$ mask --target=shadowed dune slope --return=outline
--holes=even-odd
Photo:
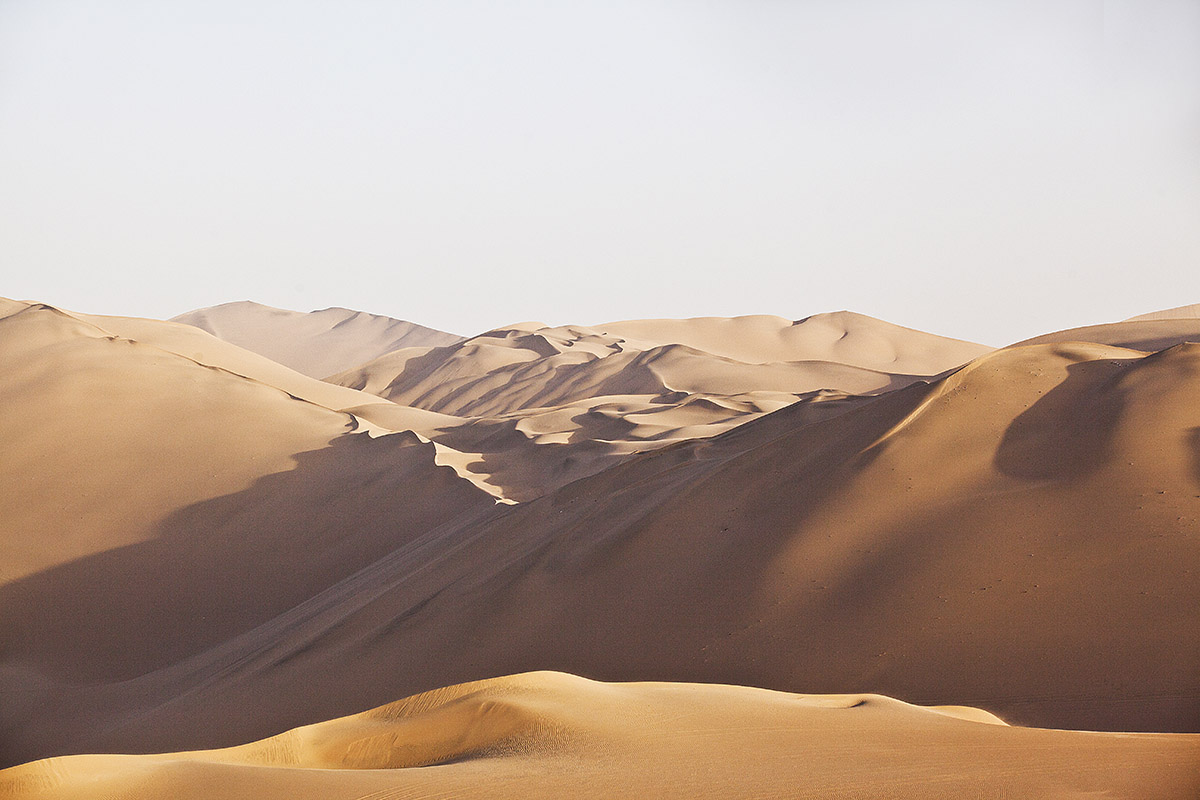
[[[473,518],[449,518],[410,536],[401,531],[384,555],[277,616],[177,661],[130,675],[119,650],[145,641],[138,628],[117,628],[102,653],[62,636],[51,647],[18,637],[12,662],[58,682],[26,680],[25,759],[58,753],[185,749],[243,742],[450,683],[545,667],[607,679],[662,679],[727,683],[820,693],[875,691],[915,703],[976,705],[1022,725],[1105,730],[1200,731],[1200,633],[1197,629],[1200,498],[1200,345],[1181,345],[1153,355],[1096,344],[1022,346],[998,351],[940,380],[850,404],[832,416],[814,416],[807,404],[792,405],[717,436],[642,454],[520,506],[470,509]],[[270,508],[272,496],[300,520],[324,508],[331,494],[306,493],[338,473],[302,459],[297,469],[220,500],[216,520],[233,508]],[[0,610],[31,597],[90,604],[133,603],[142,585],[79,589],[78,571],[104,573],[104,562],[86,560],[0,589]],[[86,665],[90,683],[66,681],[72,663]],[[138,562],[146,572],[175,554],[169,549]],[[372,516],[381,537],[393,524],[391,512]],[[352,515],[357,489],[345,488],[342,502]],[[166,630],[177,608],[153,623]]]
[[[1200,405],[1200,345],[1182,345],[1153,355],[1097,345],[1044,345],[998,351],[931,385],[914,385],[813,424],[796,424],[788,407],[708,441],[681,444],[624,463],[497,517],[463,552],[429,567],[428,579],[409,583],[346,623],[344,647],[368,642],[380,664],[401,656],[408,675],[479,677],[479,660],[509,672],[543,666],[605,677],[656,676],[830,692],[866,687],[920,703],[963,702],[993,710],[1024,724],[1092,729],[1200,730],[1200,631],[1191,623],[1200,593],[1194,570],[1200,559]],[[442,646],[425,655],[397,655],[404,641],[471,641],[469,657]],[[386,620],[419,605],[398,632]]]
[[[0,300],[0,470],[7,478],[0,486],[0,696],[0,751],[36,746],[36,727],[62,713],[39,701],[59,697],[62,686],[95,686],[151,672],[265,622],[384,555],[408,538],[464,515],[492,509],[493,499],[436,462],[435,447],[408,433],[378,438],[357,434],[358,420],[222,368],[208,366],[140,340],[129,340],[49,306]],[[119,328],[164,326],[170,339],[183,325],[110,319]],[[301,382],[319,383],[279,368]]]
[[[245,301],[191,311],[173,318],[172,321],[195,326],[240,347],[262,355],[310,377],[321,378],[344,370],[400,348],[412,346],[441,346],[460,341],[461,337],[409,322],[342,308],[332,308],[310,312],[290,311]]]
[[[734,686],[661,683],[606,684],[543,671],[439,689],[360,714],[292,730],[272,738],[228,749],[143,756],[74,756],[43,761],[0,772],[0,794],[22,800],[65,800],[100,796],[325,799],[472,797],[511,798],[709,797],[806,798],[885,797],[930,800],[983,796],[1057,798],[1183,798],[1200,791],[1200,775],[1190,767],[1200,755],[1200,735],[1102,734],[1009,727],[981,710],[920,708],[878,695],[797,695]]]

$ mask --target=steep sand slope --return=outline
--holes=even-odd
[[[259,626],[135,677],[119,649],[147,647],[139,629],[117,627],[97,654],[65,637],[16,647],[20,664],[76,665],[78,684],[31,685],[21,758],[67,752],[186,749],[242,742],[457,681],[546,667],[609,679],[697,680],[816,692],[877,691],[921,704],[966,703],[999,713],[1013,723],[1086,729],[1200,731],[1200,632],[1193,623],[1200,593],[1194,572],[1200,560],[1199,346],[1184,345],[1153,355],[1097,345],[1044,345],[1000,350],[939,381],[851,403],[832,416],[814,417],[808,404],[791,405],[708,440],[679,443],[626,461],[524,505],[486,509],[398,540],[384,556]],[[405,492],[398,486],[363,504],[348,487],[364,481],[318,468],[309,479],[224,498],[233,508],[285,508],[302,521],[339,497],[352,518],[329,521],[330,530],[354,531],[366,516],[384,536],[394,522],[377,504]],[[103,610],[113,587],[79,589],[78,571],[104,573],[106,562],[85,561],[0,589],[0,610],[23,598],[74,598]],[[150,552],[138,569],[150,575],[177,554]],[[145,589],[135,576],[116,593],[133,601]],[[153,624],[165,629],[181,612],[168,605]],[[162,653],[139,662],[144,667],[168,661]]]
[[[1200,793],[1200,735],[1110,734],[1014,728],[979,710],[921,708],[878,695],[796,695],[742,687],[669,683],[603,684],[560,673],[532,673],[439,689],[356,715],[301,728],[261,741],[229,749],[142,756],[72,756],[0,771],[0,795],[27,800],[62,800],[103,796],[241,798],[503,798],[719,797],[796,798],[884,797],[957,800],[968,797],[1184,799]]]
[[[374,439],[353,433],[359,421],[258,381],[192,360],[142,341],[129,340],[48,306],[0,300],[0,474],[0,594],[0,760],[14,748],[33,747],[35,720],[53,720],[55,713],[39,701],[62,697],[61,687],[121,680],[164,666],[264,622],[376,560],[410,537],[465,514],[491,510],[492,499],[436,462],[435,446],[408,434]],[[150,327],[154,322],[117,320],[116,326]],[[163,324],[171,336],[181,327]]]
[[[307,313],[274,308],[244,300],[193,311],[174,317],[172,321],[195,326],[237,346],[259,354],[313,378],[322,378],[403,347],[448,345],[460,341],[461,337],[409,322],[342,308],[331,308]]]

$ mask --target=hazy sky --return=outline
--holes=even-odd
[[[464,333],[526,319],[587,324],[620,318],[771,313],[793,318],[844,307],[913,327],[999,344],[1042,332],[1200,301],[1200,0],[878,0],[708,0],[287,2],[0,0],[0,294],[92,312],[160,317],[239,298],[304,310],[340,304]]]

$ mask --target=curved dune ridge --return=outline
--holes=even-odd
[[[837,798],[860,796],[934,799],[976,796],[1153,798],[1179,798],[1200,790],[1200,778],[1191,767],[1200,745],[1198,735],[1106,734],[1015,728],[978,709],[925,709],[878,695],[799,695],[735,686],[664,683],[600,683],[561,673],[539,672],[481,681],[435,690],[355,715],[299,728],[261,741],[225,749],[140,756],[72,756],[41,761],[0,772],[0,793],[16,798],[64,800],[96,796],[314,798],[553,797],[606,798],[618,796],[692,797]]]
[[[617,323],[592,328],[521,323],[448,344],[402,347],[321,381],[185,324],[71,313],[45,305],[0,299],[0,720],[0,767],[71,754],[159,752],[165,756],[92,756],[38,761],[0,774],[20,796],[156,795],[377,797],[434,795],[569,796],[590,785],[599,797],[679,786],[680,796],[1085,796],[1194,797],[1200,710],[1200,581],[1200,354],[1183,317],[1076,329],[995,351],[847,314]],[[657,679],[681,684],[601,684],[542,669],[612,681]],[[1071,733],[1046,728],[1159,733],[1142,737]]]
[[[1149,313],[1132,317],[1126,321],[1143,321],[1177,319],[1196,319],[1200,318],[1200,304],[1190,304],[1168,309]]]

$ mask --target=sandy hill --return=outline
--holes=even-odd
[[[821,361],[898,374],[932,375],[962,364],[992,349],[982,345],[938,336],[896,325],[853,312],[842,311],[815,315],[796,321],[765,315],[724,318],[718,317],[620,321],[593,326],[598,332],[660,345],[681,344],[719,356],[749,363],[788,361]]]
[[[402,350],[328,378],[332,382],[371,392],[407,405],[466,416],[492,415],[610,395],[655,395],[667,392],[734,394],[763,390],[799,394],[823,389],[863,394],[895,388],[958,366],[991,350],[986,347],[914,331],[863,316],[844,312],[811,317],[795,323],[773,317],[710,318],[631,321],[590,328],[578,326],[549,327],[528,323],[490,331],[448,347]]]
[[[1068,329],[1046,334],[1023,341],[1020,345],[1073,342],[1090,342],[1153,352],[1160,351],[1181,343],[1200,343],[1200,305],[1192,305],[1136,316],[1121,322],[1094,325]]]
[[[642,339],[594,328],[516,325],[451,345],[400,349],[324,383],[186,325],[65,313],[45,305],[0,301],[0,520],[0,765],[71,753],[172,752],[169,757],[65,759],[3,773],[10,794],[79,797],[102,785],[117,793],[177,796],[182,786],[252,796],[455,794],[466,784],[554,794],[571,775],[652,794],[650,763],[687,788],[693,774],[731,782],[719,795],[796,791],[795,779],[776,783],[777,752],[798,753],[813,797],[842,785],[892,797],[945,786],[945,795],[1127,796],[1158,768],[1163,796],[1190,796],[1182,775],[1200,765],[1193,737],[1075,734],[981,725],[906,705],[968,705],[996,713],[1015,726],[1163,732],[1200,732],[1200,582],[1199,344],[1179,343],[1153,353],[1096,342],[1045,342],[985,353],[959,369],[910,360],[910,347],[858,347],[856,316],[733,322],[764,334],[762,356],[705,340],[713,320],[690,326],[646,324]],[[832,717],[818,700],[726,687],[611,687],[547,674],[431,693],[361,718],[334,719],[452,684],[547,669],[602,679],[716,683],[805,693],[873,695]],[[777,350],[815,321],[824,350]],[[243,745],[312,722],[318,727],[224,753],[173,752]],[[694,755],[725,752],[728,770]],[[949,737],[915,745],[941,725]]]
[[[382,556],[410,534],[493,505],[492,498],[438,462],[436,447],[407,434],[374,438],[355,433],[364,427],[356,417],[302,398],[309,388],[342,401],[357,393],[315,381],[231,347],[187,326],[116,318],[81,318],[41,304],[0,301],[0,440],[0,469],[7,478],[0,487],[0,594],[0,640],[5,643],[0,664],[0,750],[21,741],[42,693],[79,675],[108,681],[157,669],[271,618]],[[226,366],[217,368],[148,342],[152,337]],[[278,374],[289,391],[229,370]],[[69,592],[55,588],[61,579],[72,583]],[[139,330],[137,341],[115,333]]]
[[[196,310],[174,317],[172,321],[195,326],[239,347],[259,354],[313,378],[323,378],[403,347],[416,346],[444,346],[459,341],[461,337],[409,322],[342,308],[331,308],[310,312],[299,312],[243,301]]]
[[[76,756],[42,761],[0,772],[0,793],[7,797],[42,800],[106,796],[240,798],[525,798],[699,797],[814,798],[877,797],[957,800],[977,796],[1057,798],[1099,797],[1150,800],[1188,797],[1200,792],[1200,775],[1191,768],[1200,750],[1200,735],[1100,734],[1010,727],[985,712],[967,708],[922,708],[877,695],[796,695],[735,686],[659,683],[603,684],[560,673],[533,673],[447,687],[351,716],[292,730],[269,739],[227,749],[150,755]]]
[[[1143,321],[1177,319],[1195,319],[1200,318],[1200,304],[1191,304],[1131,317],[1129,321]]]
[[[922,333],[844,311],[792,322],[771,316],[615,322],[601,330],[578,326],[549,327],[532,321],[490,331],[447,347],[407,347],[328,378],[330,382],[382,396],[402,405],[469,419],[470,423],[442,429],[423,428],[421,433],[456,450],[479,455],[473,466],[505,497],[525,501],[620,462],[632,454],[719,433],[790,404],[804,402],[819,416],[832,411],[843,398],[892,390],[962,364],[990,348]]]
[[[978,705],[1019,724],[1085,729],[1196,731],[1200,640],[1191,621],[1200,593],[1192,572],[1198,553],[1195,439],[1200,347],[1185,344],[1154,355],[1098,345],[1041,345],[1001,350],[939,380],[848,403],[822,416],[804,402],[756,418],[721,435],[642,453],[519,506],[495,506],[447,469],[440,489],[424,489],[430,457],[407,461],[394,438],[343,437],[347,443],[301,457],[298,466],[181,516],[193,538],[168,536],[153,547],[84,557],[0,588],[0,609],[8,609],[8,683],[19,686],[26,703],[9,711],[9,730],[23,730],[17,760],[64,752],[183,749],[243,742],[457,681],[546,667],[600,677],[710,681],[813,692],[879,691],[914,703]],[[281,545],[236,544],[249,531],[307,542],[284,570],[317,560],[312,525],[334,538],[354,533],[355,571],[338,580],[329,572],[270,607],[258,597],[294,579],[260,575],[251,608],[280,610],[268,619],[144,580],[212,551],[197,585],[235,586],[278,559]],[[181,646],[196,608],[224,618]],[[441,515],[405,525],[403,513]],[[112,608],[138,612],[112,621]]]

